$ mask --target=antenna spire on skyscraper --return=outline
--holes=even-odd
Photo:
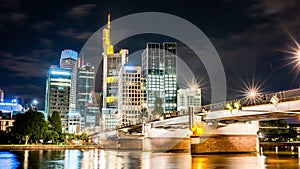
[[[106,28],[110,29],[110,14],[108,14],[108,27]]]

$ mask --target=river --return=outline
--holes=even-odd
[[[78,169],[76,168],[89,169],[93,168],[96,169],[147,169],[253,169],[260,168],[258,169],[271,168],[300,169],[300,163],[297,154],[279,155],[273,154],[269,155],[243,154],[224,154],[198,155],[192,156],[188,153],[159,153],[135,151],[120,151],[95,149],[93,150],[39,150],[33,151],[29,150],[15,151],[0,151],[0,169],[13,169],[17,168],[32,169],[38,168],[63,169]]]

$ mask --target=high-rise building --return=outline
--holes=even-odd
[[[77,98],[76,96],[77,101],[76,106],[77,107],[76,109],[80,114],[82,118],[81,123],[82,123],[82,127],[80,128],[84,128],[85,127],[86,111],[85,112],[87,103],[88,105],[90,94],[93,90],[94,92],[94,82],[95,76],[94,78],[95,73],[94,66],[92,66],[88,63],[87,63],[83,65],[78,65],[77,87]]]
[[[78,53],[75,51],[68,49],[66,49],[61,52],[60,65],[61,68],[66,68],[71,70],[71,80],[70,103],[70,107],[69,111],[73,113],[75,112],[76,108],[76,96],[77,78],[77,63]]]
[[[144,111],[142,111],[142,105],[144,102],[144,94],[142,90],[140,89],[142,88],[141,67],[139,66],[122,66],[119,75],[119,87],[118,94],[119,92],[118,103],[118,114],[121,118],[120,123],[121,126],[126,126],[136,124],[141,121]]]
[[[53,112],[56,111],[60,112],[60,114],[62,122],[62,128],[64,132],[68,132],[68,120],[69,106],[71,86],[71,70],[69,69],[60,68],[56,65],[52,65],[49,70],[46,85],[45,109],[46,120],[49,115],[51,117]]]
[[[117,120],[113,118],[115,118],[115,114],[117,113],[118,99],[118,77],[121,66],[128,62],[128,50],[126,49],[122,49],[118,52],[114,54],[114,49],[112,43],[111,45],[110,36],[110,15],[108,15],[108,22],[107,26],[108,27],[103,30],[103,77],[102,92],[103,96],[102,113],[102,119],[104,120],[108,119],[109,121],[102,123],[105,124],[103,127],[104,130],[108,129],[112,129],[116,127],[117,125]]]
[[[196,110],[200,110],[201,112],[201,89],[199,88],[188,88],[186,89],[179,89],[177,92],[177,106],[178,104],[177,110],[183,112],[183,113],[187,113],[189,109],[189,107],[193,107]]]
[[[170,42],[166,42],[162,44],[156,43],[147,43],[146,48],[142,54],[142,73],[144,78],[146,78],[146,87],[147,103],[149,112],[156,113],[161,113],[169,111],[176,110],[177,106],[177,89],[176,58],[176,54],[177,52],[176,43]]]
[[[4,91],[0,89],[0,102],[4,102]]]
[[[96,99],[96,95],[94,91],[91,91],[89,94],[89,99],[85,106],[85,112],[84,116],[85,120],[85,127],[92,127],[96,126],[97,117],[98,117],[100,113],[99,104],[98,104]]]

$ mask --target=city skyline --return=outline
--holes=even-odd
[[[50,1],[44,4],[35,3],[36,7],[32,7],[29,2],[6,1],[1,4],[2,9],[1,13],[0,32],[3,39],[0,50],[0,77],[5,80],[0,83],[0,89],[5,92],[5,98],[14,98],[15,96],[37,98],[42,102],[44,101],[47,71],[51,64],[57,64],[59,60],[59,53],[66,48],[79,52],[84,43],[92,33],[106,24],[107,13],[111,13],[113,20],[126,15],[139,12],[152,11],[169,13],[184,18],[199,27],[209,38],[219,54],[225,69],[229,98],[243,94],[235,91],[241,89],[247,81],[251,83],[253,77],[256,83],[264,83],[262,92],[267,92],[291,89],[300,86],[297,77],[299,69],[293,72],[293,65],[289,65],[291,54],[287,53],[295,44],[290,36],[294,37],[296,41],[300,39],[298,31],[300,26],[297,20],[299,2],[293,1],[286,2],[276,1],[271,4],[267,1],[253,2],[224,1],[206,2],[173,2],[173,4],[161,3],[158,9],[148,2],[138,3],[124,3],[124,9],[113,5],[113,2],[90,3],[80,4]],[[115,45],[117,49],[121,47],[125,47],[132,51],[144,49],[146,42],[137,36]],[[162,42],[167,40],[163,36],[152,36],[145,40]],[[195,72],[200,72],[204,69],[201,63],[196,62],[194,66]],[[178,46],[178,52],[185,51],[185,46]],[[205,88],[209,85],[201,85],[205,96]],[[54,14],[51,7],[56,10]]]

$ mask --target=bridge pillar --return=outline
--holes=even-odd
[[[259,130],[258,121],[253,121],[251,122],[243,123],[239,123],[229,124],[225,126],[220,126],[210,135],[204,135],[200,136],[200,143],[198,144],[196,143],[191,145],[191,154],[212,153],[244,153],[257,152],[258,143],[258,139],[257,132]]]

